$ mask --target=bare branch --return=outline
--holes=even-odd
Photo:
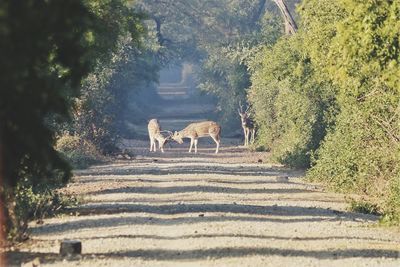
[[[297,31],[297,25],[294,20],[286,4],[285,4],[284,0],[273,0],[279,8],[280,10],[285,23],[285,30],[286,34],[290,35],[296,33]]]

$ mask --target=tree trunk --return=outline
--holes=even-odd
[[[296,33],[297,30],[297,26],[287,6],[284,1],[285,0],[272,0],[276,3],[280,10],[285,24],[285,33],[289,35]]]

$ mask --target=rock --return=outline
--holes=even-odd
[[[284,183],[289,181],[288,178],[288,176],[280,176],[276,177],[276,182],[279,182]]]
[[[75,240],[63,240],[60,245],[60,254],[64,256],[69,255],[74,255],[81,254],[82,250],[82,245],[81,241]]]
[[[125,154],[124,157],[125,159],[130,160],[131,160],[131,157],[127,154]]]

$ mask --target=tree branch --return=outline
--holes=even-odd
[[[284,0],[273,0],[279,8],[280,10],[285,23],[285,30],[286,34],[290,35],[296,33],[297,31],[297,25],[294,20],[286,4],[285,4]]]

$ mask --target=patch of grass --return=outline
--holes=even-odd
[[[42,185],[40,186],[25,185],[21,183],[15,189],[13,194],[9,196],[10,201],[7,203],[14,203],[8,207],[9,217],[8,228],[9,226],[8,237],[9,240],[24,241],[27,237],[27,230],[29,221],[35,220],[39,223],[41,223],[45,217],[50,217],[67,210],[69,208],[78,206],[80,202],[75,196],[68,195],[60,193],[54,188]]]
[[[263,145],[252,145],[252,148],[254,148],[253,150],[257,152],[270,152],[270,149]]]
[[[347,208],[351,211],[365,214],[380,215],[381,215],[381,213],[379,207],[375,204],[372,203],[365,200],[359,200],[351,199],[349,204],[349,208]]]
[[[65,135],[60,137],[57,141],[56,148],[66,159],[72,166],[73,168],[80,169],[86,168],[92,165],[97,163],[101,163],[105,161],[105,157],[96,149],[95,145],[85,140],[78,136]]]

